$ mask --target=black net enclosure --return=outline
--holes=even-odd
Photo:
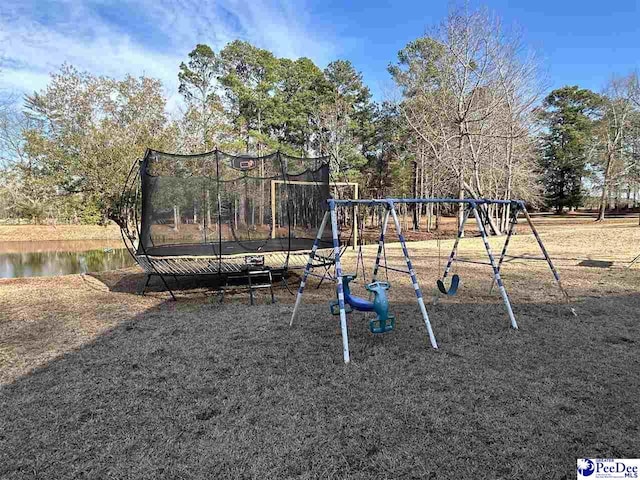
[[[148,274],[175,275],[223,274],[241,271],[252,265],[263,265],[273,269],[304,268],[326,208],[330,192],[328,158],[297,158],[278,152],[264,156],[232,155],[219,151],[193,155],[179,155],[147,150],[144,158],[131,168],[122,196],[120,222],[125,243],[140,265]],[[330,263],[333,255],[330,229],[326,229],[328,237],[319,240],[317,262]]]

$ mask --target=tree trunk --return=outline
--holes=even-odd
[[[465,204],[460,203],[458,207],[458,219],[457,223],[458,229],[461,229],[464,218]],[[464,180],[461,173],[459,177],[459,183],[458,198],[463,200],[465,195],[464,184]],[[462,232],[462,237],[464,236],[464,232]]]
[[[505,200],[510,200],[512,194],[513,162],[513,142],[514,132],[513,125],[510,125],[510,131],[509,129],[510,137],[508,140],[507,157],[507,182],[505,194]],[[510,214],[510,204],[508,204],[503,207],[503,221],[501,227],[501,231],[506,231],[508,227]]]
[[[260,185],[260,194],[259,217],[259,221],[260,225],[264,225],[265,219],[265,183],[263,180]],[[261,156],[262,151],[261,148],[261,126],[262,128],[261,119],[261,112],[262,111],[258,110],[258,130],[260,137],[258,141],[257,150],[258,156]],[[260,175],[263,179],[265,176],[265,168],[264,159],[260,159]]]
[[[413,164],[413,181],[412,196],[417,199],[418,196],[418,165],[416,160]],[[419,231],[419,218],[418,209],[419,205],[414,203],[411,207],[412,211],[412,215],[413,231]]]
[[[407,204],[405,203],[403,203],[402,211],[403,225],[403,229],[406,231],[408,229],[407,212]]]
[[[236,198],[234,202],[235,206],[234,211],[234,226],[237,231],[238,225],[238,199]]]
[[[609,152],[607,156],[607,161],[604,174],[602,191],[600,200],[598,217],[597,217],[596,221],[603,221],[605,218],[606,205],[607,203],[608,185],[609,179],[613,163],[613,153]]]
[[[211,215],[210,196],[210,192],[208,188],[205,193],[206,213],[206,228],[210,228],[211,222]]]
[[[425,158],[424,151],[422,151],[421,154],[420,182],[420,195],[419,193],[420,198],[424,198],[426,196],[425,187]],[[420,214],[418,220],[419,225],[422,219],[421,218],[423,211],[423,204],[418,207],[420,208],[419,212]],[[429,208],[424,208],[425,212]]]

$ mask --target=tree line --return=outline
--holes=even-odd
[[[583,206],[590,191],[599,194],[596,202],[590,201],[591,206],[598,206],[598,220],[604,219],[607,208],[622,208],[637,207],[639,201],[640,175],[640,84],[637,72],[626,76],[612,77],[602,92],[598,93],[575,86],[569,86],[552,91],[545,99],[539,115],[540,120],[545,127],[545,133],[540,136],[541,150],[542,183],[548,204],[558,212]]]
[[[613,78],[599,94],[576,86],[562,87],[546,95],[540,60],[525,46],[517,32],[503,28],[499,18],[486,11],[454,11],[425,35],[408,43],[387,68],[397,87],[397,97],[376,103],[359,70],[347,60],[335,60],[322,70],[308,58],[286,59],[243,41],[233,41],[217,52],[205,44],[197,45],[177,68],[180,107],[169,112],[161,81],[143,76],[120,79],[99,76],[65,65],[52,74],[48,85],[19,103],[7,101],[0,105],[0,217],[41,221],[100,223],[115,217],[124,180],[133,162],[142,157],[146,148],[183,153],[200,153],[217,148],[230,153],[263,154],[277,150],[296,156],[330,156],[333,180],[359,182],[362,197],[432,197],[522,199],[536,207],[563,210],[592,205],[595,193],[601,219],[609,207],[637,206],[640,183],[640,91],[637,73]],[[412,228],[436,229],[440,207],[428,204],[403,211],[405,222]],[[508,206],[489,206],[483,213],[491,232],[498,234],[505,229],[511,212]]]

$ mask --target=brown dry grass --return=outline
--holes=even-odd
[[[88,275],[70,275],[57,277],[32,277],[0,281],[0,383],[9,382],[38,366],[42,365],[63,354],[78,348],[126,320],[131,319],[162,301],[158,299],[112,293],[103,283]]]
[[[0,242],[21,241],[59,241],[92,240],[121,240],[120,229],[114,224],[110,223],[108,226],[88,225],[0,225]]]
[[[635,219],[608,221],[604,224],[577,221],[568,228],[551,218],[540,229],[573,301],[565,305],[544,262],[512,260],[502,270],[521,330],[511,331],[498,292],[489,293],[489,267],[459,264],[462,286],[456,297],[436,297],[434,285],[451,243],[432,241],[409,245],[427,301],[429,312],[441,350],[430,349],[408,279],[392,273],[391,304],[399,322],[396,332],[380,337],[367,333],[364,313],[350,315],[352,365],[343,368],[337,320],[329,314],[326,302],[335,295],[330,284],[308,286],[297,326],[288,329],[292,298],[282,287],[278,289],[279,304],[249,307],[246,292],[233,295],[220,307],[214,295],[194,290],[179,292],[179,303],[167,302],[165,292],[155,291],[145,298],[133,294],[142,276],[135,269],[93,276],[0,280],[0,436],[0,478],[14,478],[571,478],[577,457],[633,457],[640,448],[639,429],[640,359],[638,313],[640,309],[640,267],[623,268],[640,250],[640,232]],[[538,255],[533,238],[522,231],[513,240],[511,253]],[[482,259],[482,243],[470,237],[462,242],[461,257]],[[388,245],[389,262],[399,266],[402,259],[398,245]],[[585,260],[614,261],[610,269],[579,265]],[[354,253],[345,258],[346,270],[354,269]],[[369,266],[375,248],[365,248]],[[491,239],[497,252],[503,239]]]
[[[90,250],[101,250],[106,248],[119,249],[124,248],[122,240],[64,240],[32,241],[0,241],[0,254],[23,253],[58,252],[78,252]]]

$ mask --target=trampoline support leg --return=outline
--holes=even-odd
[[[146,276],[146,280],[142,290],[140,294],[142,296],[144,296],[147,288],[150,283],[151,279],[153,275],[159,276],[162,282],[171,296],[172,301],[177,301],[177,299],[164,278],[162,274],[157,273],[153,273],[151,274],[147,274]]]
[[[141,296],[144,296],[145,294],[146,289],[150,282],[151,276],[151,274],[147,274],[145,283],[140,293]]]
[[[254,302],[254,297],[252,284],[251,275],[249,271],[247,273],[247,277],[249,289],[250,300],[250,304],[252,307],[255,303]]]
[[[163,275],[159,273],[157,275],[160,277],[162,282],[166,288],[169,293],[171,297],[172,301],[177,301],[177,299],[174,294],[170,288]]]
[[[222,304],[224,303],[225,294],[226,290],[226,286],[228,282],[228,276],[225,276],[224,283],[224,285],[221,284],[220,290],[220,294],[219,303]]]

